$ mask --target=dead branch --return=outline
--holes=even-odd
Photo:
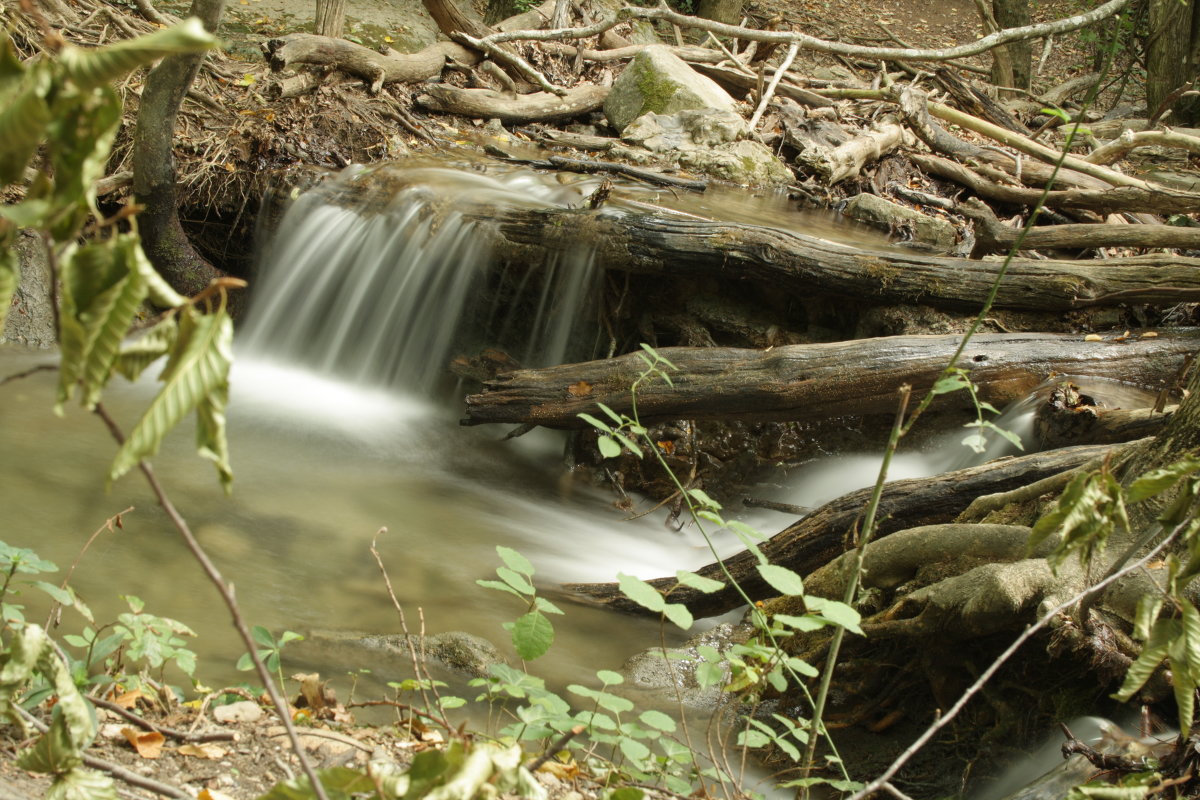
[[[383,85],[398,82],[417,82],[439,76],[449,58],[469,64],[475,64],[479,59],[474,51],[452,42],[439,42],[413,54],[398,54],[384,55],[347,40],[301,33],[295,33],[267,40],[262,45],[265,56],[272,70],[278,71],[297,64],[331,67],[362,78],[369,83],[372,93],[377,93]]]
[[[608,94],[610,88],[592,85],[582,85],[564,91],[562,96],[545,92],[514,97],[488,89],[463,89],[446,85],[428,85],[416,101],[420,105],[431,110],[476,118],[499,119],[504,123],[522,124],[531,122],[571,118],[600,108]]]
[[[1083,160],[1090,163],[1106,165],[1119,161],[1136,148],[1146,146],[1156,146],[1180,149],[1195,155],[1200,155],[1200,137],[1182,134],[1169,130],[1161,131],[1149,131],[1135,132],[1127,130],[1122,132],[1118,138],[1097,149]]]

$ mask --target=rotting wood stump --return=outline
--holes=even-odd
[[[794,345],[761,350],[722,348],[663,348],[659,352],[678,367],[669,386],[662,380],[647,382],[638,391],[637,407],[642,423],[668,419],[720,419],[750,421],[798,421],[894,411],[899,386],[909,384],[919,397],[937,380],[960,342],[959,335],[886,337],[834,343]],[[997,406],[1021,398],[1052,374],[1114,379],[1156,390],[1170,382],[1187,356],[1200,348],[1200,329],[1167,329],[1155,337],[1089,342],[1081,335],[1034,333],[974,335],[958,363],[979,387],[980,398]],[[584,428],[579,412],[596,413],[598,402],[625,414],[631,412],[630,386],[646,366],[636,352],[616,358],[505,373],[485,383],[483,393],[467,396],[465,424],[533,424],[554,428]],[[942,409],[967,400],[943,394],[938,403]]]

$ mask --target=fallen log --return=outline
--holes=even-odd
[[[1032,207],[1044,198],[1045,205],[1052,208],[1074,208],[1106,213],[1135,211],[1166,215],[1194,213],[1200,211],[1200,194],[1161,187],[1150,190],[1129,186],[1123,186],[1102,190],[1073,190],[1052,191],[1043,195],[1043,191],[1001,185],[986,179],[964,166],[948,159],[924,154],[910,154],[912,162],[926,172],[957,182],[983,197],[993,200]]]
[[[897,388],[909,383],[919,397],[938,379],[961,339],[956,335],[940,336],[902,336],[833,343],[782,346],[762,351],[728,348],[664,348],[659,352],[679,368],[672,373],[672,386],[658,380],[642,384],[637,395],[637,410],[643,423],[659,420],[716,418],[751,421],[808,420],[893,411]],[[977,334],[971,341],[957,365],[969,371],[981,398],[998,406],[1025,396],[1052,373],[1109,378],[1156,389],[1172,378],[1186,357],[1200,347],[1200,329],[1172,329],[1154,338],[1085,342],[1082,336],[1061,334]],[[646,366],[637,352],[615,358],[507,373],[485,383],[483,393],[467,396],[465,425],[530,423],[555,428],[583,428],[579,413],[596,413],[597,402],[624,413],[632,412],[629,388]],[[939,398],[943,408],[954,402],[948,394]]]
[[[362,78],[369,83],[372,92],[378,92],[383,85],[398,82],[417,82],[439,76],[449,58],[470,64],[479,60],[472,50],[451,42],[439,42],[413,54],[382,54],[347,40],[302,33],[297,33],[266,40],[262,45],[266,59],[274,72],[299,64],[334,68]]]
[[[571,118],[600,108],[608,94],[610,88],[593,85],[581,85],[565,91],[563,96],[544,91],[526,95],[514,96],[488,89],[464,89],[451,86],[434,84],[426,86],[416,102],[423,107],[435,111],[475,118],[499,119],[504,123],[520,124],[539,121]]]
[[[866,164],[876,161],[905,142],[905,129],[893,120],[884,121],[833,149],[826,150],[809,149],[802,152],[796,157],[796,161],[818,177],[824,185],[830,186],[849,178],[856,177]]]
[[[758,280],[800,291],[815,291],[875,302],[921,303],[941,308],[974,311],[988,293],[1001,267],[1001,262],[926,255],[910,250],[868,250],[795,232],[751,225],[642,214],[599,212],[582,209],[497,209],[488,207],[469,212],[476,218],[494,223],[494,246],[502,255],[507,248],[517,254],[531,246],[553,251],[575,249],[583,236],[596,245],[597,263],[607,268],[637,273]],[[1060,311],[1129,303],[1173,303],[1200,300],[1200,260],[1160,254],[1090,262],[1022,259],[1011,260],[994,305],[1001,308]]]
[[[919,526],[953,521],[976,497],[1014,489],[1097,460],[1116,449],[1111,445],[1074,447],[995,461],[929,478],[889,482],[884,489],[878,512],[879,526],[876,537]],[[873,489],[869,487],[845,495],[825,505],[774,536],[759,547],[769,561],[806,575],[821,567],[854,546],[853,538]],[[743,551],[720,561],[696,570],[700,575],[724,582],[726,587],[709,595],[678,584],[674,577],[648,581],[661,591],[669,591],[668,600],[684,604],[697,616],[717,616],[745,603],[741,595],[727,582],[726,569],[752,602],[779,595],[761,578],[754,553]],[[607,606],[626,612],[643,614],[650,613],[624,596],[615,583],[565,584],[565,589]]]
[[[1159,224],[1069,224],[1032,227],[1021,239],[1021,231],[1002,224],[988,206],[975,197],[957,204],[955,211],[975,223],[976,242],[971,257],[980,257],[990,253],[1005,252],[1019,241],[1023,250],[1060,249],[1089,249],[1109,247],[1162,248],[1173,249],[1200,249],[1200,228],[1193,228]]]

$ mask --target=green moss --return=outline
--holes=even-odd
[[[638,72],[636,76],[638,89],[643,99],[641,108],[635,116],[635,118],[649,112],[664,113],[668,108],[671,100],[679,90],[678,84],[671,80],[657,76],[654,70],[643,64],[638,64]]]

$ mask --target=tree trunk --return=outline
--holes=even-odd
[[[1029,90],[1031,83],[1032,48],[1029,39],[1008,44],[1003,49],[1007,51],[1008,59],[1011,70],[1012,86]],[[1029,0],[992,0],[992,9],[999,28],[1004,29],[1028,26],[1032,23],[1029,7]],[[994,70],[993,81],[999,85],[1005,85],[996,80],[998,76]]]
[[[346,0],[317,0],[316,5],[314,34],[321,36],[325,36],[333,38],[341,38],[344,28]]]
[[[949,336],[903,336],[835,343],[783,346],[763,351],[726,348],[663,348],[660,353],[678,367],[669,386],[663,381],[648,382],[639,389],[636,405],[643,423],[657,420],[714,418],[745,421],[808,420],[892,411],[897,388],[908,383],[919,397],[939,378],[961,337]],[[1169,382],[1185,359],[1200,345],[1200,329],[1174,330],[1156,338],[1118,342],[1083,342],[1081,336],[1057,334],[978,334],[972,340],[959,361],[979,386],[980,399],[1000,405],[1025,396],[1051,373],[1110,378],[1156,389]],[[596,413],[597,402],[624,413],[632,411],[629,388],[645,367],[637,352],[612,359],[510,372],[485,383],[484,393],[468,396],[465,424],[534,424],[555,428],[582,428],[578,413]],[[944,394],[941,403],[956,402]]]
[[[1192,80],[1195,65],[1191,61],[1191,38],[1195,0],[1149,0],[1149,33],[1146,50],[1146,97],[1149,114],[1154,115],[1175,90]]]
[[[739,25],[743,16],[744,0],[700,0],[696,13],[697,17],[716,21],[731,25]]]
[[[195,295],[222,273],[194,250],[179,222],[175,163],[172,149],[176,116],[205,56],[188,54],[167,56],[147,76],[140,100],[133,145],[134,191],[136,202],[144,208],[137,217],[143,248],[154,266],[175,289],[185,295]],[[200,18],[208,31],[215,33],[223,11],[224,0],[194,0],[190,14]]]

